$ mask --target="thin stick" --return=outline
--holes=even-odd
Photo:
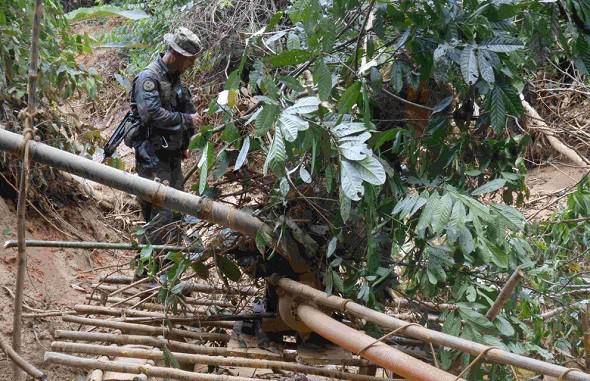
[[[255,359],[246,359],[238,357],[227,357],[171,352],[171,356],[181,363],[190,364],[204,364],[218,366],[223,366],[242,367],[264,369],[280,369],[294,372],[333,378],[357,381],[376,381],[375,377],[363,375],[358,375],[325,368],[304,365],[290,362]],[[121,347],[105,346],[90,344],[59,342],[54,342],[51,346],[51,350],[69,353],[75,353],[97,355],[103,355],[111,357],[124,357],[145,359],[158,361],[164,359],[164,352],[157,350],[150,350]]]
[[[585,357],[585,361],[586,371],[590,370],[590,320],[589,322],[590,314],[590,308],[587,304],[584,309],[583,307],[581,316],[583,331],[584,339]]]
[[[252,378],[238,377],[232,376],[197,373],[176,369],[152,366],[147,364],[143,365],[126,363],[115,361],[108,361],[83,358],[52,352],[45,352],[45,362],[51,364],[57,364],[76,368],[87,369],[100,369],[117,372],[135,374],[144,374],[150,377],[157,377],[185,381],[252,381],[257,380]]]
[[[28,74],[28,101],[23,134],[23,154],[22,165],[19,182],[19,188],[17,206],[17,236],[18,240],[17,269],[15,291],[15,300],[13,322],[13,331],[12,346],[15,352],[19,354],[22,352],[22,314],[23,304],[24,282],[26,270],[26,245],[25,241],[26,207],[26,201],[28,188],[29,170],[29,142],[33,137],[34,133],[33,126],[33,118],[36,111],[36,90],[38,71],[40,26],[43,12],[43,4],[42,0],[35,0],[30,62]],[[25,375],[20,366],[15,362],[13,367],[14,377],[14,381],[24,381]]]
[[[500,292],[496,300],[492,306],[485,315],[491,321],[495,320],[497,316],[500,312],[503,307],[511,297],[522,278],[524,277],[524,273],[521,266],[518,266],[510,277],[505,285]]]

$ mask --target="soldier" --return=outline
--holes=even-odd
[[[201,48],[200,39],[187,28],[179,27],[171,34],[166,34],[163,39],[167,46],[166,52],[153,62],[134,79],[130,97],[132,114],[141,121],[141,127],[125,139],[135,148],[136,169],[139,176],[150,179],[156,179],[176,189],[183,190],[183,176],[181,170],[181,159],[188,157],[188,143],[201,118],[192,102],[190,91],[180,80],[180,75],[193,65]],[[142,210],[145,221],[149,221],[145,228],[146,239],[153,244],[171,243],[180,244],[180,233],[174,226],[182,217],[168,209],[159,208],[143,200]]]

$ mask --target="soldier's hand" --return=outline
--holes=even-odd
[[[202,117],[197,113],[193,113],[195,114],[191,114],[191,118],[193,126],[195,126],[195,127],[201,123],[202,119]]]

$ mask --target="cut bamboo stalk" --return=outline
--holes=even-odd
[[[12,347],[17,354],[22,353],[22,319],[24,287],[27,260],[26,245],[26,216],[27,196],[29,185],[29,172],[31,145],[31,140],[34,136],[33,121],[37,105],[37,84],[39,64],[39,51],[41,22],[43,14],[43,0],[36,0],[34,4],[34,16],[32,30],[30,57],[28,72],[28,86],[27,91],[28,95],[22,139],[22,144],[18,151],[22,156],[22,162],[19,181],[17,205],[17,237],[18,241],[17,260],[17,267],[15,287],[15,298],[13,320]],[[14,362],[13,367],[13,381],[21,381],[26,378],[20,364]]]
[[[59,248],[99,249],[126,250],[138,251],[150,246],[150,245],[127,243],[94,242],[92,241],[58,241],[36,240],[25,240],[27,246],[32,247]],[[154,250],[174,251],[185,252],[189,251],[189,248],[183,246],[163,245],[151,245]],[[17,247],[18,243],[16,240],[5,241],[4,248],[10,248]]]
[[[392,300],[389,304],[393,307],[397,307],[398,306],[403,307],[407,307],[413,304],[419,306],[423,306],[431,310],[436,311],[456,310],[459,307],[455,304],[441,303],[434,303],[426,301],[419,300],[414,302],[407,299],[399,296],[395,294],[395,291],[390,288],[386,289]]]
[[[232,356],[256,359],[281,360],[289,359],[283,355],[271,352],[265,353],[254,351],[250,351],[246,348],[242,349],[228,349],[224,347],[210,347],[148,336],[136,335],[114,334],[106,333],[57,330],[55,330],[55,337],[59,339],[81,341],[110,343],[120,345],[134,344],[135,345],[146,345],[161,348],[168,347],[173,350],[183,351],[189,353],[219,356]]]
[[[103,381],[104,373],[102,369],[96,369],[92,371],[91,371],[88,376],[86,380],[87,381]],[[105,361],[109,361],[110,360],[108,357],[104,356],[99,358],[99,360]]]
[[[154,312],[139,310],[123,308],[116,308],[103,306],[99,306],[83,304],[74,305],[73,309],[80,314],[95,314],[99,315],[120,316],[145,317],[166,317],[163,313]]]
[[[151,311],[164,311],[164,307],[162,305],[154,303],[143,303],[142,306],[145,309]],[[85,298],[90,301],[93,301],[98,302],[102,304],[103,302],[102,298],[98,295],[87,295]],[[113,297],[108,299],[113,302],[121,301],[124,299],[120,298]],[[135,302],[125,302],[124,305],[131,305]],[[205,312],[200,310],[199,310],[196,312]]]
[[[512,296],[516,288],[524,276],[524,273],[521,266],[518,266],[508,280],[504,286],[501,290],[496,300],[486,314],[486,316],[490,321],[494,321],[504,306]]]
[[[128,289],[122,293],[129,295],[124,298],[115,299],[113,291],[113,288],[105,285],[95,285],[94,287],[99,291],[103,291],[111,293],[107,296],[107,300],[112,301],[116,301],[116,303],[126,304],[128,300],[140,297],[140,291],[142,294],[149,292],[148,289],[133,291]],[[234,305],[229,302],[220,300],[211,300],[201,299],[190,297],[186,297],[183,299],[186,304],[202,306],[216,306],[228,308],[234,307]]]
[[[229,357],[213,356],[172,352],[171,354],[178,362],[188,364],[204,364],[216,366],[225,366],[268,369],[279,369],[287,371],[332,378],[343,379],[354,381],[376,381],[377,377],[353,374],[332,369],[309,366],[291,362],[277,361],[257,359],[246,359],[238,357]],[[157,350],[150,350],[122,347],[103,346],[99,345],[75,343],[59,342],[54,342],[51,346],[51,350],[72,353],[124,357],[146,359],[157,361],[164,359],[164,352]]]
[[[108,275],[110,276],[105,276],[100,278],[100,283],[113,284],[117,284],[121,285],[123,284],[127,285],[132,283],[134,282],[134,278],[133,277],[117,275]],[[148,278],[143,278],[146,279]]]
[[[117,329],[124,331],[131,331],[144,333],[152,335],[176,336],[209,341],[229,342],[229,336],[225,334],[201,332],[189,331],[175,328],[157,327],[147,325],[114,321],[99,319],[93,319],[74,316],[64,316],[62,321],[99,327]]]
[[[109,361],[83,358],[54,352],[45,352],[45,362],[51,364],[56,364],[81,369],[100,369],[117,372],[134,374],[138,374],[142,373],[150,377],[158,377],[184,381],[254,381],[257,379],[232,376],[197,373],[176,369],[152,366],[147,364],[141,365],[118,362],[119,361]]]
[[[334,295],[329,296],[324,292],[289,279],[274,276],[268,279],[271,283],[277,285],[285,291],[302,298],[308,302],[334,309],[369,321],[379,326],[394,330],[407,326],[400,335],[411,337],[425,342],[447,347],[477,356],[485,352],[483,359],[494,363],[510,365],[535,372],[555,377],[562,376],[562,380],[583,381],[590,381],[590,375],[581,371],[571,371],[566,374],[569,368],[534,359],[491,347],[440,332],[417,326],[409,326],[408,322],[394,318],[351,301]]]
[[[585,305],[590,304],[590,300],[586,299],[581,301],[575,302],[569,305],[561,306],[545,312],[537,316],[540,318],[544,320],[548,320],[553,318],[567,311],[585,306]]]

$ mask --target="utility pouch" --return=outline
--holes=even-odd
[[[156,154],[154,146],[149,140],[142,140],[134,147],[135,149],[136,160],[144,167],[147,169],[151,169],[156,168],[159,163],[159,159]]]

